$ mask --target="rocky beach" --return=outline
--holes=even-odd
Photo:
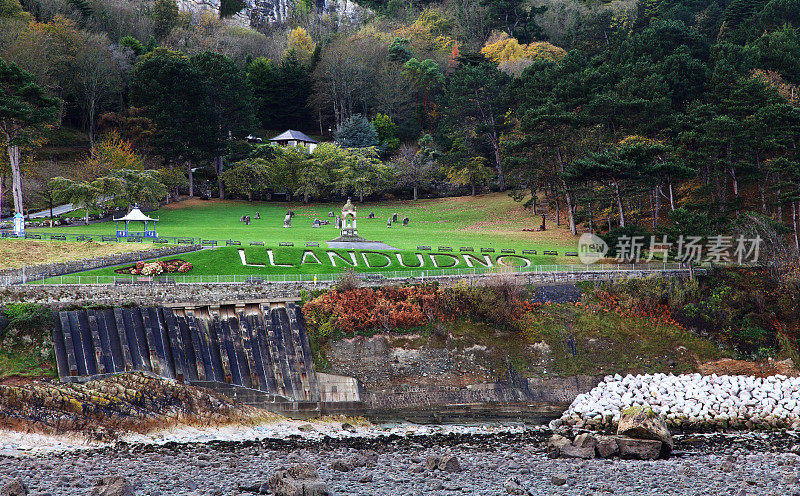
[[[537,427],[507,426],[490,433],[466,426],[454,428],[433,427],[436,433],[420,434],[414,429],[387,428],[381,435],[361,436],[362,427],[335,438],[310,430],[281,439],[269,438],[257,440],[118,444],[105,447],[1,458],[0,479],[5,483],[14,478],[25,484],[33,496],[102,494],[93,487],[98,479],[111,476],[125,477],[135,495],[210,495],[269,494],[267,480],[284,468],[306,463],[317,469],[319,480],[334,495],[443,495],[462,494],[489,495],[645,495],[770,495],[779,496],[800,494],[800,437],[794,432],[688,435],[675,437],[675,450],[671,459],[654,461],[551,459],[546,455],[550,430]],[[209,432],[208,438],[220,437]]]

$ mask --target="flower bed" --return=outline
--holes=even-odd
[[[148,262],[142,261],[138,261],[135,265],[122,268],[113,271],[118,274],[150,276],[171,273],[187,273],[193,269],[192,264],[180,259],[171,259],[173,260]]]

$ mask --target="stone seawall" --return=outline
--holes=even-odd
[[[299,295],[301,291],[335,288],[336,282],[314,282],[210,283],[180,283],[170,284],[148,283],[124,284],[39,285],[0,285],[0,302],[34,302],[59,306],[94,304],[99,305],[121,305],[125,304],[148,305],[175,302],[196,302],[205,303],[218,299],[233,300],[238,299],[279,298]],[[526,284],[553,288],[537,292],[537,301],[573,301],[576,297],[575,283],[582,281],[601,281],[626,278],[654,276],[669,277],[688,277],[688,271],[677,270],[657,271],[634,270],[630,271],[584,272],[537,272],[512,274]],[[481,286],[498,274],[480,274],[469,276],[445,276],[425,278],[391,279],[374,279],[364,282],[364,286],[381,286],[411,284],[435,281],[441,284],[453,284],[461,282]]]

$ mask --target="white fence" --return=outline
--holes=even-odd
[[[357,273],[358,277],[367,281],[390,280],[424,279],[447,277],[470,277],[504,273],[537,276],[545,276],[563,274],[610,276],[643,275],[654,273],[687,272],[686,266],[680,263],[643,263],[641,264],[555,264],[524,267],[436,269],[425,270],[391,271]],[[168,274],[154,277],[132,276],[96,276],[72,274],[34,280],[28,280],[28,284],[62,285],[148,283],[181,284],[206,284],[321,283],[334,282],[342,278],[343,272],[337,273],[305,274],[237,275],[208,275]]]

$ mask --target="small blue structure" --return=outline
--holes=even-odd
[[[137,204],[131,211],[123,217],[113,219],[116,223],[116,237],[125,237],[134,236],[150,238],[157,238],[158,236],[155,227],[158,220],[149,217],[143,213],[142,213]],[[130,222],[143,222],[144,227],[144,231],[130,231]],[[120,229],[119,221],[124,221],[124,229]],[[152,222],[152,230],[148,228],[148,222]]]
[[[24,236],[25,226],[25,222],[24,217],[21,213],[17,212],[13,218],[13,231],[15,236]]]

